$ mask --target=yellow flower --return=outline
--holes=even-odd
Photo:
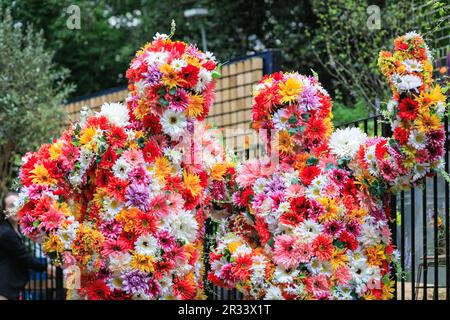
[[[135,208],[136,207],[132,207],[130,208],[125,210],[124,208],[120,213],[116,215],[115,219],[123,224],[123,229],[127,232],[132,232],[135,230],[136,224],[137,216],[139,209]]]
[[[203,96],[199,95],[195,94],[197,95],[191,95],[189,99],[189,103],[187,108],[186,111],[186,116],[192,118],[200,116],[203,112],[204,110],[203,106],[204,104],[204,100]]]
[[[288,154],[292,153],[293,143],[290,134],[285,130],[281,130],[278,134],[278,149],[280,153],[284,154]]]
[[[349,261],[349,258],[348,257],[345,249],[339,249],[335,248],[333,251],[333,253],[331,261],[331,265],[333,269],[334,270],[338,268],[339,266],[344,265]]]
[[[169,64],[165,64],[160,69],[163,74],[162,79],[162,83],[167,87],[171,89],[179,85],[180,79],[176,71]]]
[[[173,173],[173,168],[170,163],[169,159],[165,157],[157,157],[155,160],[154,165],[155,175],[160,182],[164,182],[167,176],[168,176]]]
[[[131,267],[135,269],[138,269],[147,273],[153,272],[154,268],[153,264],[154,260],[153,257],[140,254],[134,253],[131,263]]]
[[[93,127],[89,127],[85,129],[82,134],[79,141],[81,145],[86,145],[90,143],[94,137],[96,133],[96,129]]]
[[[414,124],[416,125],[418,130],[422,132],[427,132],[431,130],[439,130],[441,127],[441,122],[440,118],[436,115],[431,115],[427,113],[421,113],[415,121]]]
[[[228,251],[229,249],[230,253],[232,253],[236,252],[237,248],[239,248],[241,245],[242,244],[238,241],[233,241],[228,244]]]
[[[61,154],[61,149],[62,143],[60,142],[54,142],[49,149],[50,157],[50,159],[54,161],[58,159]]]
[[[386,260],[385,256],[385,252],[382,245],[378,244],[379,245],[368,247],[366,255],[368,264],[375,266],[381,266],[382,262]]]
[[[191,174],[185,171],[183,174],[183,182],[186,189],[191,193],[194,198],[202,192],[202,187],[200,183],[200,179],[198,175],[194,174]]]
[[[31,173],[32,181],[35,184],[46,185],[51,186],[57,183],[56,179],[52,178],[48,171],[44,165],[35,165],[34,169],[29,173]]]
[[[212,179],[217,180],[222,180],[225,173],[227,169],[227,164],[223,163],[217,163],[212,167],[211,171],[211,175]]]
[[[428,92],[422,92],[421,95],[417,97],[417,101],[419,105],[419,110],[422,114],[423,113],[427,112],[429,107],[432,106],[436,106],[438,102],[445,103],[446,99],[445,95],[443,94],[442,93],[441,88],[438,84]]]
[[[390,281],[386,284],[383,284],[382,289],[382,294],[381,298],[384,300],[389,300],[393,298],[395,296],[393,295],[394,289],[394,285],[395,283],[393,281],[389,280]]]
[[[326,221],[330,221],[334,220],[338,217],[339,211],[339,207],[335,205],[335,200],[327,197],[324,197],[319,199],[319,203],[321,203],[324,207],[326,212],[320,216],[320,218],[321,222]]]
[[[45,241],[43,244],[43,250],[47,253],[58,252],[62,252],[63,250],[63,244],[61,240],[57,235],[53,234],[51,234]]]
[[[302,91],[302,84],[298,79],[292,78],[288,78],[286,82],[280,84],[279,87],[281,98],[281,102],[284,103],[289,103],[297,100],[299,95]]]

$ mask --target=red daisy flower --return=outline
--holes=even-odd
[[[398,114],[401,119],[406,120],[410,120],[410,121],[414,120],[417,116],[418,103],[411,98],[412,97],[407,97],[403,99],[402,99],[398,106],[399,110]]]
[[[107,137],[107,139],[110,145],[114,148],[121,148],[125,144],[127,139],[127,135],[124,130],[124,129],[118,126],[111,126],[111,129]]]
[[[319,167],[315,166],[310,166],[303,169],[300,174],[300,178],[303,184],[306,186],[310,185],[313,179],[319,175],[321,170],[320,169]]]
[[[110,299],[111,291],[109,287],[107,286],[103,280],[98,279],[91,282],[89,282],[83,290],[88,297],[89,300],[108,300]]]
[[[199,78],[199,68],[190,64],[188,64],[188,65],[181,69],[181,77],[183,80],[182,86],[185,88],[190,88],[194,87],[197,83]]]
[[[315,240],[313,242],[313,247],[314,255],[321,261],[327,260],[331,258],[332,257],[333,249],[332,239],[328,236],[322,234],[318,236],[317,236]]]

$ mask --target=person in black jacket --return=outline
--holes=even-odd
[[[29,279],[29,269],[37,271],[46,271],[46,263],[32,256],[23,242],[23,239],[19,231],[17,216],[8,214],[13,207],[18,195],[13,192],[8,192],[4,199],[2,207],[4,212],[0,211],[0,300],[14,300],[19,298],[20,293],[24,288]]]

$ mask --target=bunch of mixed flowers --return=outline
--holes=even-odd
[[[81,278],[80,287],[69,291],[69,298],[86,299],[203,299],[203,236],[206,213],[213,200],[226,198],[226,177],[233,172],[233,165],[228,161],[223,147],[212,131],[200,123],[207,114],[213,98],[215,60],[212,54],[199,51],[195,46],[172,40],[166,35],[157,35],[154,40],[137,53],[128,71],[130,94],[126,106],[119,103],[103,105],[100,112],[71,127],[59,138],[24,157],[20,175],[22,186],[17,212],[22,230],[28,236],[43,243],[43,248],[57,265],[80,267]]]
[[[349,161],[358,183],[364,186],[375,197],[380,197],[388,191],[398,191],[414,185],[419,185],[426,176],[442,170],[445,147],[445,133],[442,120],[446,107],[446,98],[442,91],[441,86],[433,84],[433,71],[431,54],[423,38],[415,32],[411,32],[394,40],[394,53],[381,51],[378,62],[382,72],[388,79],[392,90],[394,94],[383,113],[391,125],[393,132],[392,138],[367,138],[356,129],[339,130],[333,134],[330,144],[331,149],[341,161]],[[361,137],[355,140],[355,136]]]
[[[253,124],[256,129],[264,128],[273,129],[280,139],[270,146],[280,153],[280,163],[274,166],[264,159],[253,159],[238,167],[236,179],[239,188],[233,196],[234,212],[221,226],[218,244],[210,255],[211,263],[210,281],[225,288],[237,288],[250,298],[281,299],[389,299],[393,297],[394,273],[399,271],[397,255],[391,240],[391,232],[388,224],[390,213],[387,203],[389,192],[414,184],[442,164],[445,134],[442,127],[441,118],[445,110],[445,99],[439,86],[432,87],[432,69],[428,50],[422,38],[413,32],[395,40],[395,54],[381,52],[380,63],[383,74],[387,76],[394,92],[394,100],[389,104],[388,113],[395,135],[390,139],[376,137],[369,138],[357,128],[338,130],[332,134],[329,123],[331,104],[329,97],[316,81],[312,81],[315,91],[305,90],[308,86],[301,79],[312,79],[292,74],[276,74],[265,78],[257,87],[253,107]]]

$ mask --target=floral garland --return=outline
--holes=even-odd
[[[214,198],[220,199],[225,191],[224,178],[232,170],[221,143],[201,122],[207,114],[213,99],[215,59],[211,53],[203,53],[194,46],[157,34],[154,40],[137,53],[126,74],[129,80],[130,95],[126,106],[116,103],[103,105],[100,112],[71,127],[59,138],[24,157],[20,175],[22,185],[17,210],[22,230],[29,237],[42,242],[44,250],[58,266],[79,268],[81,275],[80,287],[68,291],[68,299],[203,299],[203,240],[205,212]]]
[[[218,244],[210,255],[211,263],[210,281],[225,288],[236,288],[252,299],[389,299],[393,297],[393,272],[400,272],[388,222],[390,213],[386,201],[390,192],[418,183],[427,174],[441,165],[444,151],[444,135],[441,118],[445,110],[445,99],[439,86],[432,87],[432,68],[427,47],[422,38],[414,32],[395,40],[395,54],[381,52],[379,63],[383,73],[388,79],[394,92],[394,99],[388,106],[386,114],[393,124],[394,138],[369,138],[357,128],[338,130],[332,134],[326,124],[330,117],[331,103],[325,97],[323,88],[304,94],[307,87],[292,79],[309,79],[298,75],[277,73],[262,80],[255,91],[253,109],[253,125],[255,129],[266,128],[274,129],[279,138],[275,144],[281,160],[277,167],[260,160],[251,160],[238,167],[236,180],[240,187],[233,196],[234,212],[221,226]],[[316,117],[304,111],[324,110]],[[308,131],[307,127],[319,130],[320,136]],[[321,137],[317,145],[307,143]]]

